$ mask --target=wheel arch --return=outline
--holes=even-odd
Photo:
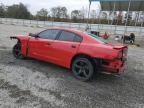
[[[15,36],[11,36],[10,39],[12,40],[13,39],[17,40],[18,43],[21,43],[21,39],[20,38]]]
[[[21,36],[14,36],[10,37],[11,41],[13,39],[17,40],[17,43],[20,44],[21,48],[21,53],[25,56],[27,56],[28,48],[28,41],[29,37]]]
[[[70,70],[71,69],[73,61],[78,57],[85,57],[89,59],[92,63],[94,66],[95,70],[96,70],[101,67],[102,63],[102,59],[98,58],[95,58],[87,54],[80,53],[75,55],[74,55],[71,60],[70,66]]]
[[[74,60],[78,57],[83,57],[88,58],[93,64],[94,62],[94,58],[87,54],[80,53],[75,55],[74,55],[71,60],[70,65],[70,69],[72,66],[72,64]]]

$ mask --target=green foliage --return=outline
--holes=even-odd
[[[124,18],[123,16],[123,12],[119,12],[118,16],[117,13],[117,12],[110,11],[109,13],[105,12],[102,12],[100,18],[98,17],[98,13],[96,13],[96,10],[91,10],[90,14],[90,18],[88,19],[87,20],[88,14],[88,10],[83,8],[80,10],[73,10],[70,15],[69,17],[68,12],[68,11],[66,7],[64,6],[60,6],[54,7],[50,9],[50,12],[46,11],[48,10],[43,8],[38,11],[36,15],[32,15],[27,8],[23,3],[18,3],[20,4],[15,4],[8,6],[6,6],[2,4],[0,4],[0,18],[9,18],[26,19],[34,20],[49,21],[65,22],[82,23],[88,23],[86,22],[93,24],[105,24],[120,25],[124,25],[126,22],[126,18],[128,15],[127,25],[131,26],[135,25],[135,21],[133,20],[132,19],[132,14],[127,14],[127,12]],[[114,18],[112,19],[108,17],[110,16],[114,16]],[[141,26],[141,23],[137,23],[137,26]]]
[[[73,10],[71,13],[71,18],[73,21],[74,22],[80,22],[78,21],[83,19],[84,22],[84,15],[82,11],[80,10]]]
[[[2,3],[0,6],[0,17],[4,17],[5,15],[5,7]]]
[[[125,17],[124,23],[128,22],[127,23],[127,25],[130,25],[130,23],[132,19],[132,14],[130,14],[126,13],[124,19]],[[127,20],[126,21],[126,19],[127,19]]]
[[[48,13],[47,9],[42,8],[39,12],[38,10],[36,16],[39,20],[47,20],[48,14]]]
[[[29,19],[31,14],[30,13],[25,5],[21,3],[17,4],[15,4],[7,7],[7,9],[3,6],[1,4],[0,9],[0,16],[2,16],[3,18],[3,16],[11,18],[27,19]]]
[[[62,7],[58,6],[59,7],[55,7],[51,8],[51,16],[54,18],[68,18],[67,9],[66,7]]]

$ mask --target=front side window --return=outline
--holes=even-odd
[[[48,39],[54,40],[58,34],[59,32],[59,30],[46,30],[38,34],[39,38]]]

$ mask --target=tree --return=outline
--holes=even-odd
[[[101,15],[102,20],[103,19],[107,19],[107,13],[106,12],[102,12]]]
[[[67,18],[68,16],[67,12],[67,8],[65,7],[61,7],[61,17],[63,18]]]
[[[140,20],[141,26],[143,26],[144,20],[144,11],[141,12]]]
[[[113,21],[113,11],[109,11],[108,20],[108,24],[112,23]]]
[[[108,16],[106,11],[101,11],[100,16],[100,18],[98,23],[108,24],[106,23],[108,23],[107,16]]]
[[[47,16],[48,16],[48,12],[47,9],[42,8],[39,12],[38,10],[36,16],[41,20],[46,20]]]
[[[132,19],[132,13],[130,11],[128,14],[128,11],[125,15],[124,19],[124,23],[128,23],[126,24],[129,25]]]
[[[0,6],[0,17],[4,17],[5,15],[5,7],[2,3]]]
[[[58,6],[59,7],[55,7],[51,8],[51,16],[54,18],[67,18],[68,16],[67,12],[67,8],[66,7],[62,7]]]
[[[119,11],[119,13],[117,17],[117,23],[118,25],[122,24],[123,15],[122,11]]]
[[[25,19],[29,19],[31,14],[30,13],[27,8],[24,4],[20,3],[21,4],[16,5],[18,4],[11,5],[13,6],[8,6],[7,11],[7,13],[8,17],[13,18]]]
[[[90,13],[90,17],[93,19],[97,18],[96,17],[96,10],[92,10]]]
[[[51,16],[54,18],[56,18],[57,10],[56,8],[51,8]]]
[[[80,22],[82,18],[84,21],[84,17],[85,17],[82,11],[80,10],[73,10],[71,13],[71,19],[75,22]]]
[[[73,10],[71,13],[71,18],[74,19],[81,19],[81,11],[79,10]]]
[[[80,9],[81,15],[81,19],[83,19],[83,22],[84,20],[87,16],[88,15],[88,11],[87,8],[82,7],[81,11]]]
[[[118,19],[118,16],[116,11],[114,11],[113,14],[113,19],[112,24],[117,25],[118,20],[117,22]]]
[[[111,21],[111,24],[117,24],[118,20],[118,16],[117,11],[109,11],[109,15],[108,20],[112,20]],[[108,21],[108,22],[109,22],[110,21]]]

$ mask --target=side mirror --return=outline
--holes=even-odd
[[[39,37],[37,34],[29,33],[29,37],[30,36],[37,38]]]

